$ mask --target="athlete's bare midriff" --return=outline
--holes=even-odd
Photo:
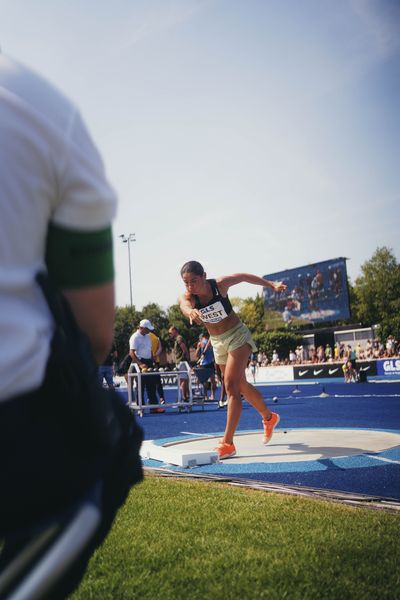
[[[224,333],[228,331],[240,323],[240,320],[236,313],[233,311],[225,318],[217,323],[207,323],[203,321],[203,325],[211,335],[219,335]],[[192,306],[194,307],[195,303],[192,297]],[[200,297],[201,302],[204,299]]]
[[[204,324],[206,328],[211,335],[219,335],[224,333],[228,331],[240,323],[240,319],[233,310],[228,316],[220,322],[215,324]]]

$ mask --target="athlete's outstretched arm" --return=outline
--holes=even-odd
[[[269,287],[277,291],[283,291],[288,287],[282,282],[278,281],[276,282],[267,280],[256,275],[251,274],[247,273],[237,273],[232,275],[222,276],[216,280],[219,288],[222,295],[226,295],[228,289],[234,285],[241,283],[248,283],[258,285],[265,287]]]

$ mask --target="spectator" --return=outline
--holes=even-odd
[[[155,364],[153,359],[151,339],[148,332],[155,330],[152,324],[147,318],[140,321],[136,332],[131,337],[129,341],[130,354],[132,361],[138,364],[141,372],[146,373],[154,368]],[[143,399],[145,391],[147,393],[149,404],[154,405],[158,404],[158,400],[156,391],[157,385],[157,380],[155,375],[145,375],[141,378]],[[154,407],[150,409],[152,413],[162,413],[166,410],[161,407]]]
[[[160,368],[160,356],[162,352],[162,346],[160,338],[153,331],[149,331],[149,335],[151,340],[151,345],[152,353],[155,365],[158,372]],[[159,374],[155,375],[156,388],[159,399],[160,404],[165,404],[164,392],[161,377]]]
[[[186,343],[182,336],[179,333],[176,327],[173,324],[169,329],[169,334],[174,341],[174,346],[175,362],[176,368],[179,372],[184,366],[182,363],[186,362],[189,363],[190,359],[189,351]],[[180,375],[180,385],[182,396],[184,402],[188,402],[189,398],[189,393],[188,376],[184,375]]]
[[[295,350],[296,361],[296,364],[301,364],[302,362],[302,351],[300,347],[301,346],[297,346]]]
[[[395,341],[393,336],[391,335],[388,336],[386,343],[386,356],[390,358],[394,356],[395,352]]]
[[[354,349],[349,345],[348,348],[349,349],[348,358],[350,361],[354,370],[355,370],[356,366],[356,350]]]
[[[106,179],[101,159],[76,108],[59,92],[36,74],[4,55],[0,55],[0,148],[1,208],[0,231],[0,328],[2,335],[0,370],[0,536],[5,538],[1,558],[3,568],[31,540],[39,534],[38,523],[64,512],[83,498],[98,481],[102,480],[101,505],[102,523],[92,544],[70,568],[57,592],[64,598],[78,585],[91,553],[103,540],[132,485],[142,477],[139,449],[142,436],[133,416],[114,390],[105,390],[99,385],[97,365],[103,362],[112,344],[114,315],[114,283],[111,224],[116,208],[116,198]]]
[[[114,364],[117,358],[117,353],[114,343],[104,362],[99,366],[99,376],[100,384],[103,385],[103,381],[105,381],[109,389],[114,389],[114,382],[113,378],[114,374]]]
[[[318,361],[316,348],[313,346],[311,346],[310,350],[311,358],[311,362],[313,363],[317,363]]]
[[[325,353],[324,348],[321,344],[317,349],[317,360],[319,363],[323,363],[325,360]]]
[[[301,364],[308,362],[309,358],[308,354],[309,350],[309,348],[310,347],[301,345],[299,346],[298,355],[298,362]]]
[[[356,381],[356,371],[353,366],[351,360],[347,360],[343,365],[342,369],[343,369],[345,383],[351,383]]]
[[[326,362],[331,362],[332,360],[332,349],[329,343],[327,343],[325,347],[325,358]]]
[[[203,332],[200,336],[199,342],[196,351],[196,355],[199,359],[198,362],[199,366],[210,371],[210,376],[208,380],[203,384],[207,396],[209,386],[211,390],[210,401],[215,399],[216,382],[215,377],[215,363],[214,354],[211,342],[208,335]]]
[[[382,347],[378,339],[375,339],[373,343],[373,357],[376,359],[380,358],[381,354],[381,347]]]
[[[338,342],[336,342],[334,346],[334,361],[337,362],[340,360],[340,346]]]
[[[358,342],[356,348],[355,353],[356,351],[356,356],[357,360],[364,360],[365,358],[365,353],[362,347],[360,342]]]
[[[351,345],[345,345],[343,353],[343,358],[345,362],[349,359],[351,352]]]
[[[258,369],[258,364],[254,354],[251,358],[249,362],[249,368],[253,381],[253,383],[256,383],[256,376]]]

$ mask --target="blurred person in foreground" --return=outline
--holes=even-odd
[[[100,481],[102,522],[92,543],[81,555],[81,561],[59,586],[56,597],[65,597],[78,585],[90,556],[106,535],[118,509],[124,502],[131,486],[143,477],[139,453],[142,434],[132,415],[115,391],[102,389],[98,380],[98,368],[112,347],[114,314],[114,277],[111,224],[116,208],[116,197],[106,179],[101,159],[76,108],[51,85],[29,69],[0,53],[0,208],[0,333],[2,342],[0,350],[0,538],[4,539],[1,568],[5,567],[34,536],[35,531],[49,519],[78,502]]]
[[[223,439],[216,449],[220,459],[225,459],[237,454],[233,439],[243,409],[241,395],[261,414],[264,431],[264,445],[270,441],[274,429],[279,422],[279,415],[270,411],[259,391],[246,380],[245,372],[251,353],[257,350],[250,332],[234,311],[228,296],[228,289],[234,285],[244,282],[271,288],[276,291],[286,290],[286,285],[280,282],[273,282],[248,273],[242,273],[225,276],[214,279],[208,279],[202,265],[196,261],[189,261],[182,266],[180,273],[187,292],[180,297],[180,307],[183,314],[193,323],[205,326],[209,333],[214,352],[215,362],[221,367],[228,399],[227,421]]]

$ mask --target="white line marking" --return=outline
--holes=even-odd
[[[399,394],[363,394],[359,396],[355,396],[354,394],[333,394],[334,397],[343,398],[351,398],[355,397],[370,398],[396,398],[400,396]]]
[[[186,431],[182,431],[179,433],[186,435],[192,435],[202,437],[200,436],[210,437],[210,434],[204,433],[190,432]]]
[[[369,455],[367,454],[366,456],[370,458],[378,460],[395,464],[400,464],[400,461],[398,460],[394,460],[382,457]]]

